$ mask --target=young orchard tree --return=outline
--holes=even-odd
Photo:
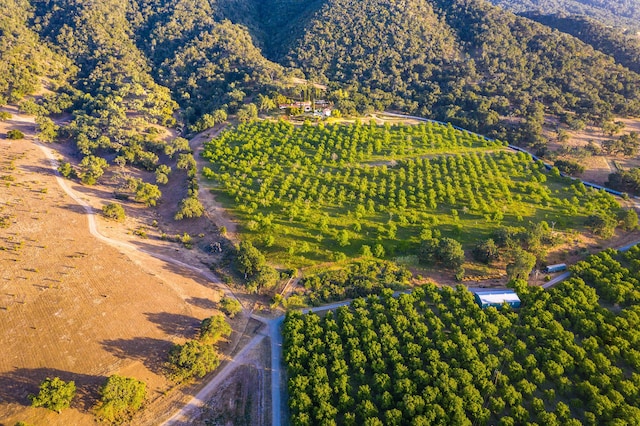
[[[237,299],[228,297],[223,297],[220,301],[220,310],[231,318],[234,318],[235,315],[241,312],[242,308],[241,304]]]

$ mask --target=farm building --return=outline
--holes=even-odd
[[[514,308],[520,308],[520,300],[518,296],[513,290],[497,290],[477,291],[473,293],[476,301],[480,306],[482,308],[486,308],[491,306],[495,307],[499,307],[506,303]]]
[[[567,265],[563,263],[559,264],[556,264],[547,266],[546,268],[546,272],[551,273],[559,272],[567,270]]]

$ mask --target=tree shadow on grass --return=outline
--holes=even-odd
[[[165,364],[167,360],[169,349],[174,345],[170,341],[144,337],[138,337],[130,339],[121,339],[105,340],[101,342],[104,349],[121,359],[126,359],[139,361],[147,368],[155,374],[165,374]]]
[[[192,338],[196,336],[201,321],[196,318],[184,315],[164,312],[160,312],[158,313],[145,313],[148,320],[153,323],[158,325],[158,328],[168,335],[183,338]]]
[[[190,297],[192,298],[186,299],[186,302],[192,305],[202,309],[208,310],[212,310],[216,308],[216,303],[206,298]]]
[[[47,368],[37,368],[33,369],[25,368],[17,368],[12,371],[0,374],[0,403],[14,403],[26,406],[32,405],[28,397],[31,394],[36,395],[39,391],[40,384],[47,378],[51,378],[58,377],[66,382],[70,381],[74,381],[77,389],[77,393],[71,405],[74,408],[85,411],[91,409],[95,404],[99,397],[98,390],[106,381],[106,377],[98,375],[89,375]]]

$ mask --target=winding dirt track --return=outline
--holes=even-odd
[[[105,243],[116,248],[134,260],[133,255],[143,253],[171,264],[198,274],[221,288],[227,297],[232,297],[240,302],[243,309],[247,309],[230,289],[214,274],[208,270],[196,267],[165,255],[144,250],[129,243],[109,238],[99,232],[95,217],[97,212],[71,188],[65,179],[61,177],[57,169],[58,163],[52,150],[48,147],[39,142],[35,142],[46,156],[55,175],[57,183],[63,190],[68,195],[85,210],[87,216],[89,231],[92,236]],[[185,406],[163,424],[182,425],[190,424],[190,421],[207,398],[211,395],[218,385],[224,381],[238,365],[242,364],[244,359],[264,338],[265,334],[259,334],[252,339],[225,367],[218,371],[211,381]],[[186,296],[179,292],[182,297]]]
[[[219,286],[223,289],[227,297],[237,298],[229,288],[219,280],[219,278],[210,271],[190,265],[169,256],[141,249],[129,243],[109,238],[100,233],[97,228],[95,217],[95,210],[76,193],[70,187],[57,170],[58,163],[51,149],[36,141],[37,146],[41,149],[48,159],[52,169],[55,173],[56,180],[60,187],[79,205],[84,209],[87,215],[89,230],[91,235],[103,242],[119,249],[128,255],[135,253],[143,253],[179,267],[189,270],[198,274]]]

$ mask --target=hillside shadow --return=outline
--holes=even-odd
[[[121,339],[105,340],[101,342],[103,348],[118,358],[123,359],[135,360],[140,362],[151,371],[156,374],[162,374],[164,371],[164,366],[167,359],[167,354],[169,350],[173,345],[170,341],[152,338],[142,337],[128,339]]]
[[[207,310],[211,310],[215,309],[217,305],[212,301],[209,299],[205,298],[191,297],[191,298],[184,300],[188,303],[199,308]]]
[[[146,313],[144,314],[149,321],[157,325],[160,330],[169,335],[184,338],[191,338],[195,337],[196,332],[201,322],[197,319],[189,316],[164,312],[158,313]]]
[[[12,371],[0,374],[0,403],[14,403],[26,406],[32,405],[28,398],[29,394],[38,394],[40,383],[47,378],[58,377],[65,381],[74,381],[77,389],[76,395],[72,403],[72,407],[82,410],[88,410],[93,406],[99,397],[98,390],[104,383],[107,377],[96,375],[88,375],[46,368],[19,368]]]
[[[7,138],[5,131],[0,134],[0,138],[14,142],[19,142],[24,141],[28,138],[34,133],[35,129],[35,124],[22,121],[15,120],[6,120],[6,125],[7,131],[14,130],[19,130],[26,136],[22,139],[17,139],[11,140]]]
[[[83,207],[77,204],[69,203],[62,203],[54,205],[55,208],[58,208],[70,211],[74,213],[83,214],[85,216],[86,212]]]
[[[21,169],[25,170],[25,171],[41,175],[55,175],[48,161],[49,160],[40,160],[37,165],[20,165]]]

